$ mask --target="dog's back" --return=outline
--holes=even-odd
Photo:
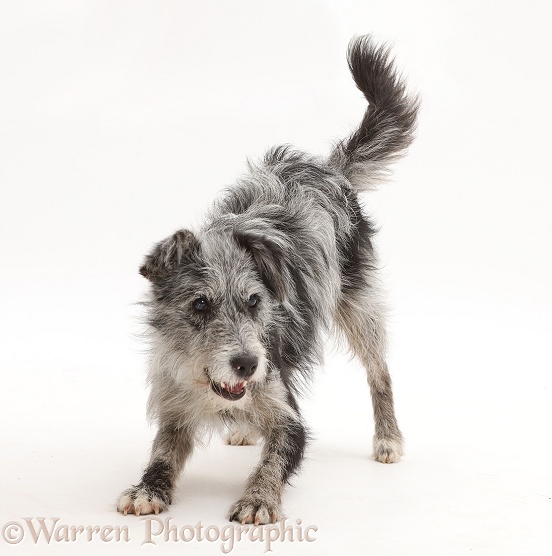
[[[210,227],[227,227],[229,220],[238,237],[243,229],[243,246],[249,248],[247,236],[253,234],[263,235],[263,265],[274,265],[270,287],[285,302],[288,326],[283,334],[283,368],[289,369],[290,385],[301,383],[292,379],[298,370],[306,378],[314,362],[320,358],[320,332],[332,326],[339,300],[364,293],[366,278],[374,270],[375,260],[371,239],[376,229],[363,213],[357,197],[358,192],[372,188],[385,177],[391,163],[401,156],[412,141],[418,107],[418,99],[407,96],[405,86],[396,73],[386,47],[377,47],[368,36],[351,40],[348,52],[348,62],[355,82],[369,103],[359,128],[347,138],[336,145],[327,160],[284,146],[272,148],[259,165],[250,165],[249,173],[236,183],[216,205],[210,219]]]

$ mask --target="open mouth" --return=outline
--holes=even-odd
[[[231,401],[235,401],[241,399],[245,395],[246,391],[246,382],[242,381],[236,384],[231,385],[224,382],[219,384],[211,380],[211,387],[214,392],[220,396],[226,399]]]

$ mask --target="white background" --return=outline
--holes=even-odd
[[[245,157],[258,158],[270,145],[286,142],[316,153],[327,153],[331,142],[351,132],[366,108],[348,73],[344,54],[350,36],[370,32],[379,40],[393,40],[397,63],[423,100],[417,139],[406,159],[396,166],[392,182],[362,199],[382,229],[377,239],[391,307],[389,360],[394,380],[398,415],[406,440],[406,455],[398,465],[385,466],[370,460],[371,408],[363,370],[345,355],[331,352],[304,410],[315,435],[303,470],[284,495],[286,516],[318,527],[316,542],[277,544],[275,554],[498,555],[543,555],[552,553],[551,406],[551,217],[550,113],[552,50],[547,2],[485,1],[256,1],[214,2],[115,1],[67,2],[3,2],[0,6],[0,332],[2,381],[0,391],[0,525],[26,517],[59,517],[64,525],[129,525],[132,541],[109,546],[100,542],[54,543],[51,554],[150,553],[163,549],[221,555],[219,543],[163,543],[141,547],[144,523],[115,513],[115,496],[140,477],[154,432],[145,421],[144,347],[139,338],[139,301],[148,284],[136,271],[150,245],[181,227],[196,225],[216,194],[244,170]],[[226,447],[217,439],[197,452],[183,476],[170,514],[176,525],[226,525],[224,515],[257,458],[258,448]],[[0,537],[1,553],[34,554],[48,549],[43,541],[35,548],[28,532],[24,541],[9,548]],[[264,545],[243,540],[232,553],[263,554]]]

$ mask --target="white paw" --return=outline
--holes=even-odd
[[[228,445],[237,446],[255,445],[259,439],[259,435],[250,429],[244,428],[238,428],[238,429],[230,431],[226,437],[226,442]]]
[[[403,454],[402,439],[398,438],[378,438],[374,437],[373,442],[373,458],[382,463],[394,463],[398,461]]]
[[[152,514],[158,514],[166,508],[170,502],[167,495],[155,493],[144,487],[131,487],[123,492],[120,496],[117,502],[117,510],[125,515],[129,514],[141,515]]]

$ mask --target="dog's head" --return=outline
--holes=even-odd
[[[140,269],[140,273],[152,282],[150,323],[173,354],[178,353],[179,369],[172,369],[179,381],[190,381],[198,387],[208,390],[211,398],[233,402],[245,398],[248,388],[265,379],[272,328],[277,320],[277,306],[286,299],[286,278],[279,263],[285,248],[283,236],[269,232],[258,222],[241,222],[230,219],[208,227],[197,235],[183,229],[156,245]]]

